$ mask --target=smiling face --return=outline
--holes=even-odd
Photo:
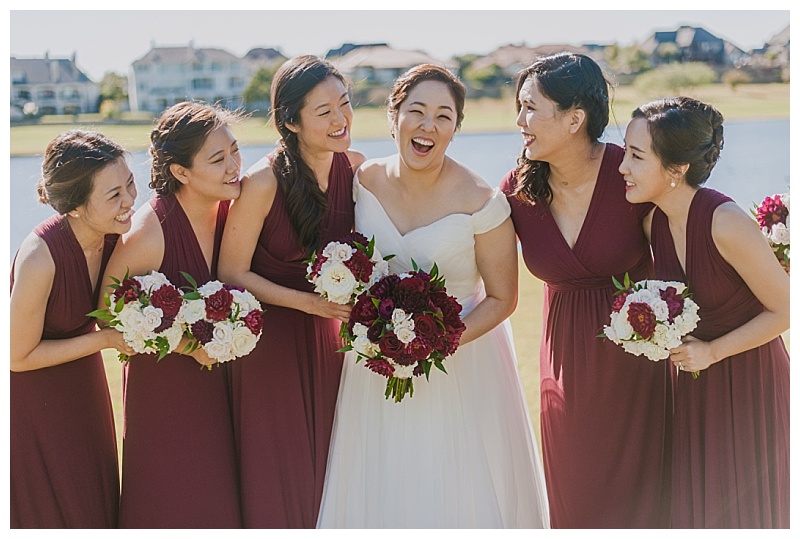
[[[286,127],[297,135],[300,152],[308,155],[323,152],[335,152],[340,153],[349,149],[351,143],[350,132],[353,116],[352,108],[347,90],[341,80],[335,76],[329,76],[317,85],[306,95],[303,106],[298,113],[299,119],[296,123],[287,123]]]
[[[625,155],[619,169],[626,182],[626,198],[630,203],[656,202],[664,195],[673,189],[671,183],[675,177],[663,167],[661,161],[652,149],[652,140],[645,119],[637,118],[631,121],[626,129],[625,142]]]
[[[550,162],[551,156],[567,144],[569,132],[569,117],[559,110],[555,102],[549,99],[542,93],[533,77],[528,77],[520,88],[517,98],[520,108],[516,122],[521,129],[525,151],[525,157],[530,160]]]
[[[221,125],[209,133],[201,147],[193,158],[191,167],[182,169],[176,176],[184,186],[188,186],[202,195],[213,200],[229,200],[238,198],[241,191],[240,181],[242,161],[237,142],[227,125]]]
[[[447,85],[438,81],[422,81],[412,88],[398,109],[394,131],[396,144],[402,161],[411,169],[440,166],[444,159],[446,150],[456,131],[457,116],[455,101]]]
[[[133,207],[137,194],[134,178],[124,158],[118,158],[101,169],[95,174],[92,190],[86,203],[76,208],[73,213],[82,217],[81,224],[86,226],[98,235],[111,234],[124,234],[130,229],[133,212]]]

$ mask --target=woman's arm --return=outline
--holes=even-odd
[[[464,344],[476,339],[489,331],[511,315],[516,307],[518,295],[518,260],[515,231],[511,219],[507,218],[501,225],[485,233],[475,236],[475,250],[477,266],[485,285],[486,297],[463,320],[466,327],[460,342]]]
[[[755,222],[733,202],[723,204],[715,211],[712,224],[712,236],[721,255],[737,272],[764,307],[764,311],[738,328],[710,342],[705,342],[689,337],[686,342],[671,352],[670,358],[675,364],[680,363],[687,371],[700,371],[717,362],[734,355],[757,347],[774,339],[789,328],[790,312],[790,300],[789,279]]]
[[[120,333],[113,329],[94,331],[76,337],[65,339],[42,339],[46,307],[53,283],[55,265],[45,242],[36,236],[29,236],[20,249],[14,269],[14,286],[11,293],[10,312],[10,371],[19,372],[34,370],[66,363],[86,356],[106,348],[115,348],[124,353],[133,353],[132,349],[124,342]]]
[[[350,308],[327,301],[317,294],[305,292],[278,285],[252,271],[251,264],[264,221],[272,205],[278,186],[277,181],[269,168],[265,168],[245,176],[242,180],[242,190],[239,197],[231,206],[225,227],[219,257],[218,272],[220,280],[229,284],[244,287],[263,303],[286,307],[327,318],[336,318],[342,321],[348,321]]]

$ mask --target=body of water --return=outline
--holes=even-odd
[[[725,124],[725,144],[719,161],[706,185],[727,194],[745,209],[773,194],[788,191],[790,181],[789,120],[733,122]],[[449,155],[474,170],[493,186],[497,186],[505,174],[514,167],[521,148],[521,136],[517,133],[497,134],[457,134],[449,148]],[[10,162],[10,254],[12,258],[27,234],[40,222],[53,214],[53,209],[36,201],[36,182],[40,174],[41,156],[11,157]],[[150,167],[146,152],[133,152],[128,162],[136,179],[139,192],[136,207],[146,202],[151,196],[149,188]],[[393,140],[389,138],[376,140],[355,140],[351,146],[369,158],[384,156],[395,152],[396,148]],[[245,170],[265,155],[273,148],[264,146],[242,147],[242,154]],[[604,140],[622,145],[624,135],[623,128],[610,127]]]

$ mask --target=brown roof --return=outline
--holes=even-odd
[[[485,56],[477,59],[472,63],[473,67],[478,68],[486,67],[495,64],[505,69],[517,66],[521,66],[525,67],[533,63],[537,58],[563,52],[578,52],[588,54],[589,50],[584,47],[562,44],[553,44],[530,47],[524,44],[520,45],[509,44],[502,46]]]

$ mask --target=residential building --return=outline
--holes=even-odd
[[[10,103],[12,110],[11,118],[20,118],[20,112],[24,109],[26,113],[45,114],[73,114],[98,112],[100,89],[99,84],[93,82],[77,67],[75,54],[70,58],[50,58],[47,52],[43,58],[21,58],[11,57],[10,96]]]
[[[158,47],[154,45],[143,57],[133,62],[129,74],[129,97],[132,111],[147,111],[158,114],[171,105],[186,100],[197,100],[213,103],[219,103],[230,108],[241,107],[243,93],[250,78],[245,61],[222,49],[212,48],[195,48],[191,42],[188,46],[172,47]]]
[[[703,62],[715,67],[734,66],[745,54],[743,50],[699,27],[681,26],[677,29],[672,31],[658,31],[654,33],[641,44],[641,48],[649,55],[652,65],[656,66],[664,63],[679,62]]]
[[[470,66],[475,69],[480,69],[495,65],[499,66],[507,77],[513,81],[519,72],[526,68],[539,58],[562,52],[581,53],[590,56],[602,66],[604,61],[603,48],[597,45],[587,46],[577,46],[565,44],[553,44],[531,47],[523,43],[521,44],[510,44],[504,45],[487,54],[473,61]]]
[[[250,76],[256,73],[259,69],[264,68],[271,69],[277,67],[289,59],[285,55],[278,50],[273,48],[253,48],[247,52],[243,58],[248,70]]]

